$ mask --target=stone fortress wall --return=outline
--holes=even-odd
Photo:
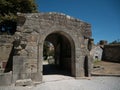
[[[103,51],[103,55],[102,59],[106,61],[119,62],[120,64],[120,45],[105,45]]]
[[[106,61],[119,62],[120,62],[120,44],[115,45],[117,44],[114,44],[110,45],[112,44],[107,44],[107,41],[103,40],[101,40],[98,45],[96,45],[92,44],[92,50],[91,48],[90,54],[93,58],[95,60],[101,61],[100,60]]]

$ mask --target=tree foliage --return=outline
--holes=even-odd
[[[16,18],[17,18],[17,14],[18,12],[23,13],[32,13],[37,12],[37,6],[35,2],[35,0],[0,0],[0,28],[2,31],[3,27],[6,31],[6,27],[9,28],[6,26],[11,26],[11,27],[15,26]],[[10,24],[12,23],[15,25]]]
[[[116,40],[115,40],[110,43],[111,44],[120,44],[120,39]]]

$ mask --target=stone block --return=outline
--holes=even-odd
[[[2,86],[11,85],[12,83],[12,72],[8,72],[10,73],[4,73],[0,74],[0,86]]]
[[[21,74],[23,73],[27,73],[25,71],[24,63],[28,60],[26,58],[28,57],[23,56],[25,57],[21,56],[14,56],[13,59],[13,77],[16,77],[12,79],[14,80],[12,81],[15,81],[20,78],[21,78]]]
[[[26,79],[22,80],[18,80],[15,82],[15,86],[29,86],[33,85],[33,83],[31,79]]]

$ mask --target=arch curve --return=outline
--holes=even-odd
[[[73,76],[75,76],[75,44],[73,40],[70,36],[71,35],[69,35],[66,33],[62,31],[56,31],[52,33],[51,33],[48,35],[46,37],[44,41],[44,42],[47,41],[52,43],[55,47],[54,46],[55,50],[55,60],[56,64],[60,66],[60,67],[68,70],[70,75]]]

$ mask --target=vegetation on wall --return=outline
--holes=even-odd
[[[16,29],[17,21],[16,22],[17,18],[17,14],[18,12],[23,13],[32,13],[37,12],[37,6],[35,2],[35,0],[0,0],[0,34],[14,34],[14,33]]]

